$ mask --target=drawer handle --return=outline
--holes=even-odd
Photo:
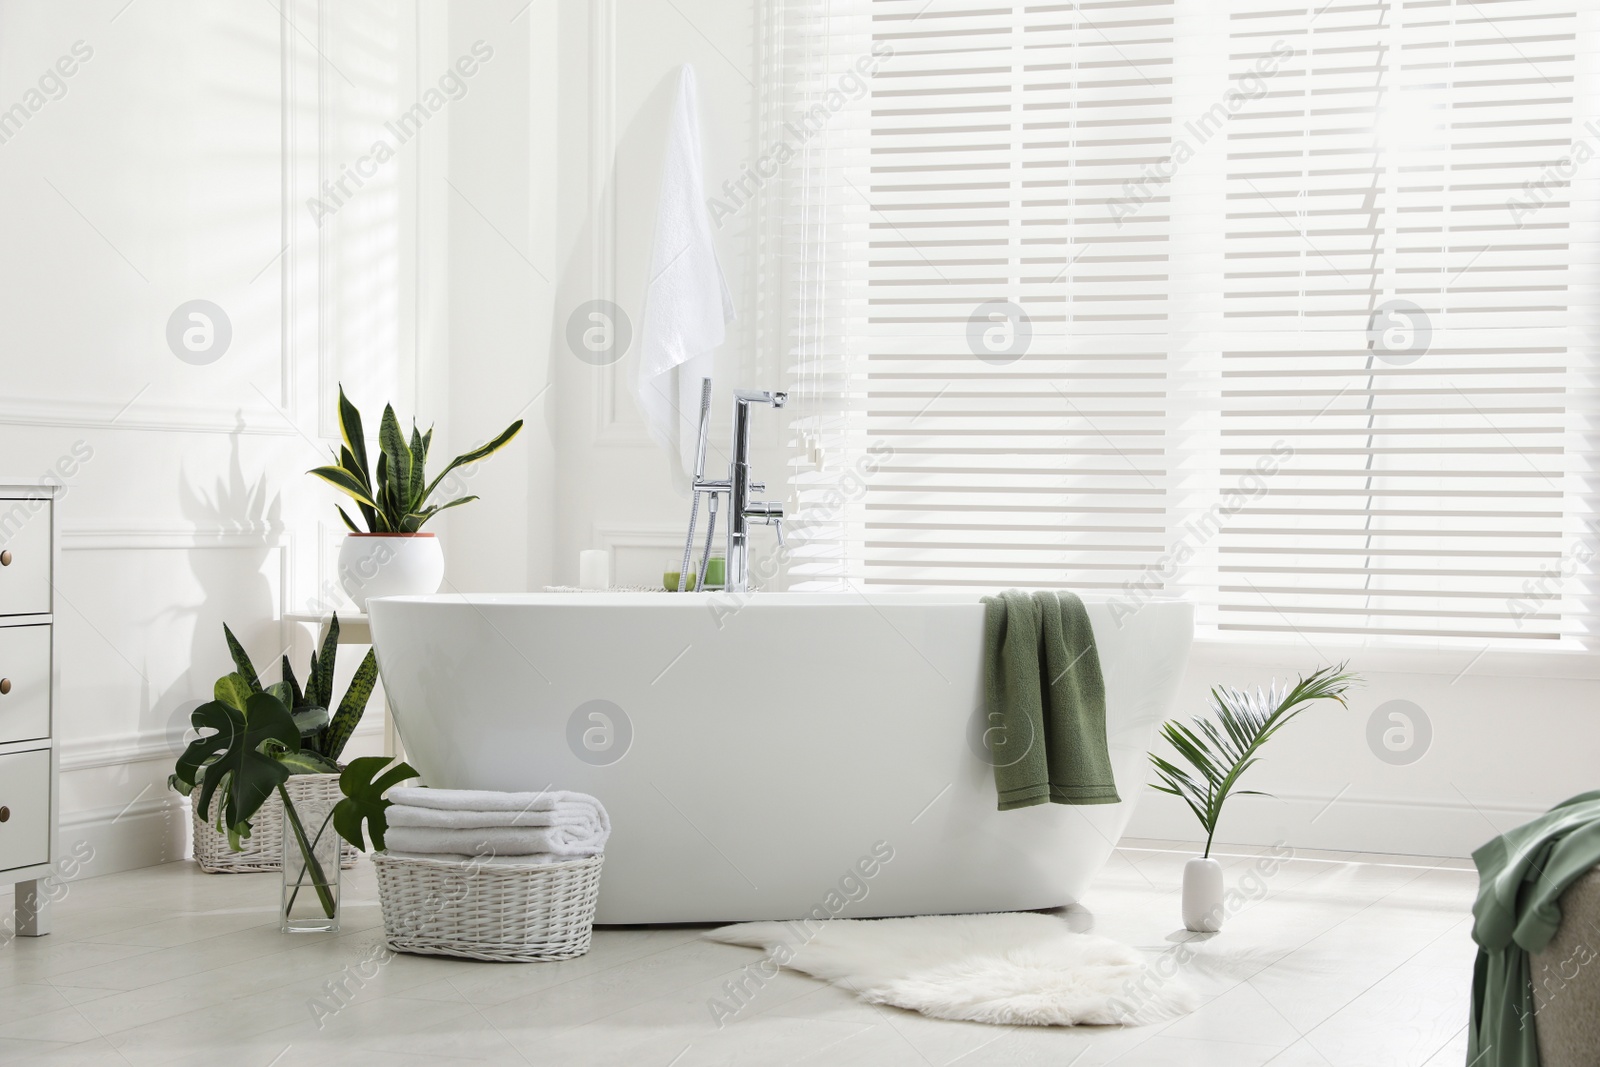
[[[13,559],[12,553],[8,550],[0,551],[0,566],[10,566]]]
[[[8,678],[0,678],[0,695],[9,695],[12,689],[12,681]]]
[[[0,824],[8,821],[11,813],[8,806],[0,806]]]

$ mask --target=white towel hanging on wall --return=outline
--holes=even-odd
[[[635,396],[651,434],[661,445],[677,453],[685,473],[694,472],[701,378],[713,375],[713,351],[726,339],[726,323],[735,317],[731,296],[717,258],[705,202],[695,74],[691,65],[682,68],[668,135],[642,323]]]

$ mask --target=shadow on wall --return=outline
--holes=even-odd
[[[671,115],[677,97],[680,67],[676,64],[660,78],[611,147],[604,189],[592,190],[581,180],[572,191],[584,197],[583,221],[567,244],[571,251],[558,276],[550,339],[552,388],[562,396],[583,401],[555,405],[552,423],[559,499],[582,499],[593,494],[593,446],[598,390],[613,389],[619,419],[632,422],[632,392],[661,176]],[[600,220],[595,212],[598,204],[614,204],[616,231],[611,238],[615,291],[609,294],[596,291],[601,282],[593,258]],[[587,532],[560,526],[556,531],[557,581],[574,581],[575,571],[562,576],[563,561],[576,561],[578,550],[591,547]],[[743,342],[735,319],[727,342],[716,354],[714,375],[725,385],[731,356]],[[683,479],[681,470],[668,451],[651,447],[648,463],[659,464],[663,485]],[[712,468],[727,461],[722,444],[729,432],[717,429],[718,408],[713,407]],[[729,277],[741,318],[746,314],[749,291],[730,270]],[[718,234],[726,268],[728,243],[747,239],[748,234]],[[708,161],[706,183],[714,187],[717,177]],[[711,124],[702,124],[702,137],[715,137]],[[626,170],[627,188],[619,187],[618,173]],[[703,154],[709,161],[714,151],[708,143]],[[706,105],[702,83],[702,121]]]
[[[141,720],[164,719],[174,754],[181,750],[193,707],[210,699],[215,679],[231,668],[221,630],[225,620],[248,649],[257,650],[278,645],[277,599],[274,585],[263,571],[283,532],[281,496],[270,493],[265,473],[251,481],[242,469],[240,432],[230,435],[229,458],[225,474],[208,486],[180,471],[178,488],[180,508],[199,535],[197,544],[186,551],[186,558],[202,597],[195,605],[166,608],[155,618],[172,622],[189,621],[191,634],[187,669],[167,691],[176,705],[160,709],[142,709]],[[267,671],[269,661],[252,651],[259,668]]]

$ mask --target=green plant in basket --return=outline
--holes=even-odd
[[[289,826],[326,914],[332,919],[336,908],[327,875],[316,857],[316,848],[330,828],[333,815],[309,832],[284,785],[293,774],[339,773],[344,770],[338,759],[362,717],[378,677],[375,654],[369,649],[332,715],[339,622],[335,614],[319,654],[314,651],[303,688],[284,655],[281,680],[264,686],[251,660],[228,626],[223,631],[236,669],[215,681],[213,700],[199,706],[190,717],[197,736],[178,758],[168,785],[187,796],[200,789],[195,804],[200,817],[228,837],[230,847],[241,852],[252,831],[251,821],[274,792],[280,797]]]
[[[216,825],[227,833],[231,846],[239,851],[251,832],[250,821],[275,791],[281,799],[287,819],[327,915],[333,917],[336,907],[326,874],[315,855],[316,843],[307,833],[284,786],[293,772],[310,773],[321,771],[328,763],[322,756],[302,751],[301,732],[290,710],[275,693],[263,691],[245,694],[240,708],[228,699],[215,699],[194,710],[191,721],[200,734],[178,758],[170,784],[188,794],[198,784],[197,812],[209,823],[212,819],[211,805],[217,802]],[[327,830],[325,826],[316,829],[317,840]]]
[[[304,688],[299,684],[286,654],[281,660],[281,681],[263,687],[245,650],[225,624],[224,634],[237,671],[218,682],[218,699],[230,699],[240,708],[237,698],[250,692],[268,691],[289,707],[301,734],[303,751],[326,760],[326,765],[305,773],[338,772],[338,758],[361,720],[377,679],[377,667],[374,650],[368,649],[335,711],[333,690],[340,626],[337,613],[332,616],[319,654],[313,650]]]

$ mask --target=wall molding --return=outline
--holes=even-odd
[[[603,299],[616,303],[617,280],[616,247],[617,213],[616,164],[617,142],[616,93],[616,52],[617,30],[616,0],[589,0],[588,59],[588,148],[589,214],[592,221],[589,252],[590,282],[588,299]],[[600,367],[595,377],[594,405],[592,413],[592,440],[596,446],[631,447],[650,445],[652,439],[642,424],[621,419],[626,400],[618,392],[628,384],[618,362]],[[632,322],[635,349],[642,322]]]
[[[1280,793],[1272,797],[1240,796],[1231,803],[1220,839],[1229,844],[1268,846],[1280,842],[1302,848],[1464,858],[1485,842],[1545,811],[1544,806],[1505,801],[1363,795],[1346,792],[1337,796]],[[1199,842],[1202,836],[1192,814],[1175,799],[1146,795],[1136,809],[1124,834],[1130,837]]]
[[[269,436],[296,436],[299,432],[283,413],[264,406],[225,408],[213,405],[144,402],[140,397],[131,402],[112,400],[80,400],[64,398],[22,397],[12,395],[0,399],[0,424],[54,427],[74,427],[193,433],[239,434]]]
[[[116,550],[281,549],[288,546],[288,534],[283,528],[259,524],[248,526],[190,526],[154,523],[150,524],[75,524],[61,529],[63,551]]]
[[[175,731],[170,729],[152,728],[79,739],[64,740],[61,744],[60,766],[62,773],[80,772],[176,758],[187,745],[189,730]],[[376,719],[364,716],[361,724],[352,735],[352,740],[385,736],[384,726]],[[63,818],[62,825],[68,825],[75,816]],[[376,705],[369,705],[369,712],[375,710]]]
[[[686,526],[656,522],[652,523],[597,522],[592,525],[592,540],[597,547],[610,551],[620,548],[654,549],[659,548],[682,548],[686,531]]]
[[[175,759],[185,746],[184,733],[160,729],[150,729],[61,741],[60,770],[64,773],[99,769],[164,759]],[[79,816],[63,816],[63,827]]]
[[[293,250],[286,244],[286,253],[279,262],[280,286],[279,316],[281,339],[278,360],[277,402],[264,395],[267,404],[246,406],[208,402],[145,401],[142,391],[131,400],[117,398],[86,400],[70,397],[22,397],[11,395],[0,399],[0,425],[75,427],[166,432],[298,436],[301,432],[297,425],[298,397],[294,388],[296,352],[292,336],[296,271]],[[305,48],[289,24],[291,0],[286,0],[280,16],[280,168],[281,172],[280,233],[286,241],[291,241],[300,208],[290,179],[299,142],[294,73],[298,53]],[[303,0],[316,3],[320,11],[321,0]]]

